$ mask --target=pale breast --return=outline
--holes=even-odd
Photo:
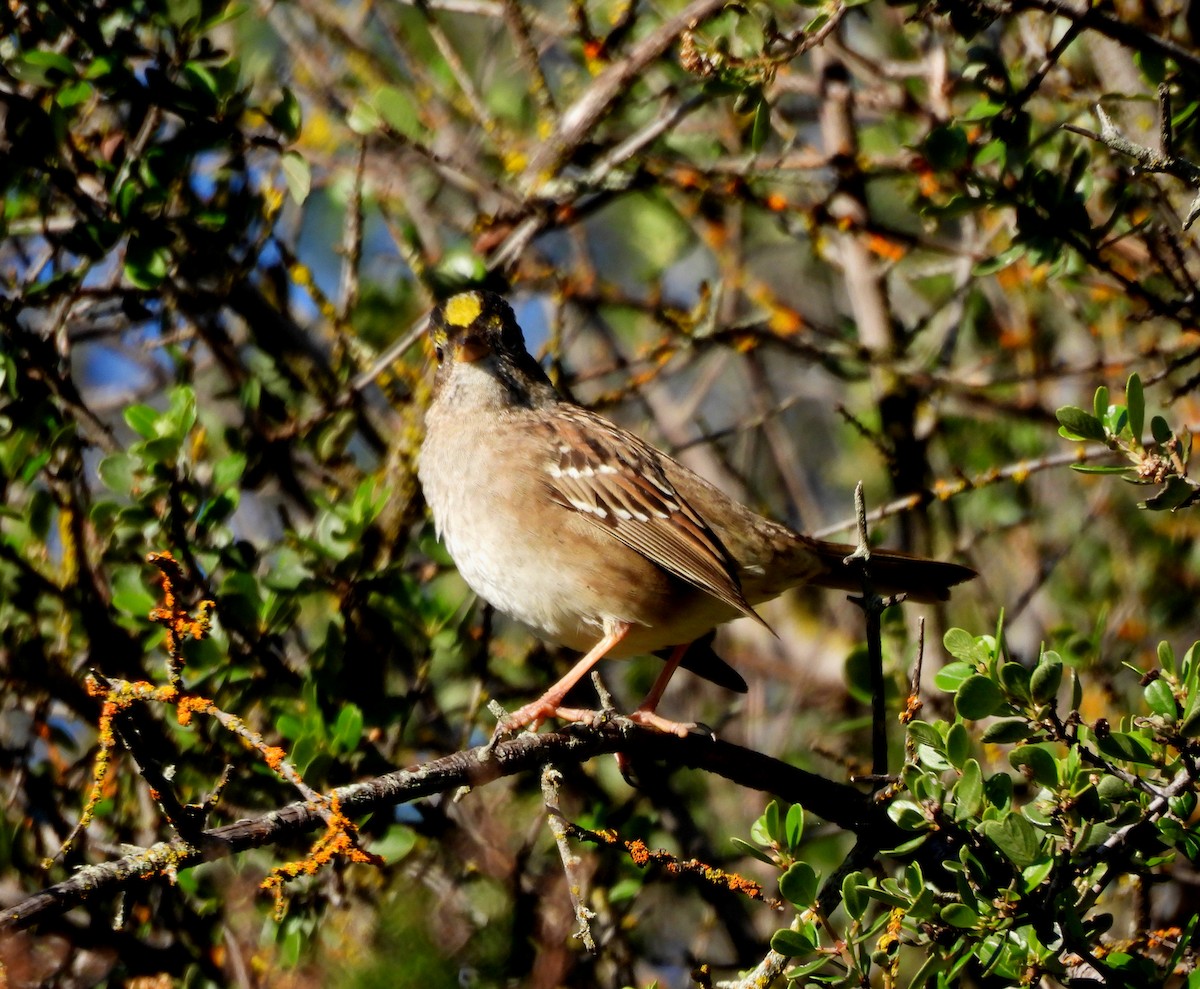
[[[536,448],[546,442],[538,431],[523,428],[519,412],[493,412],[487,430],[464,427],[463,416],[431,410],[417,470],[438,531],[465,582],[482,598],[541,637],[583,651],[598,641],[606,625],[619,621],[634,625],[626,641],[611,652],[617,657],[647,652],[692,640],[737,613],[671,575],[572,510],[546,497],[544,472],[558,450]]]

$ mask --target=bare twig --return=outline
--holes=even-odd
[[[527,195],[537,190],[548,177],[553,177],[578,146],[583,142],[635,79],[687,29],[708,18],[724,7],[726,0],[693,0],[684,9],[637,42],[625,57],[609,66],[560,117],[555,132],[533,156],[522,177],[521,184]]]
[[[579,926],[574,936],[582,942],[589,952],[596,953],[596,944],[591,932],[590,921],[595,918],[595,913],[587,907],[584,898],[582,873],[582,861],[569,845],[567,829],[568,822],[559,809],[559,785],[562,779],[561,773],[549,763],[542,768],[541,787],[547,814],[547,821],[556,843],[562,863],[575,916]]]
[[[893,602],[882,598],[875,592],[870,575],[870,555],[863,484],[860,479],[855,488],[855,503],[858,537],[855,551],[845,559],[846,563],[858,562],[862,584],[862,596],[850,599],[863,610],[864,616],[872,699],[872,776],[875,787],[881,786],[887,775],[888,755],[887,749],[885,684],[883,674],[881,619],[882,612]]]
[[[1164,151],[1159,151],[1133,142],[1124,137],[1101,106],[1094,107],[1100,124],[1100,134],[1070,124],[1064,125],[1065,129],[1099,141],[1112,149],[1135,159],[1139,168],[1147,172],[1168,174],[1200,190],[1200,166],[1188,160],[1170,153],[1169,149],[1171,141],[1169,111],[1162,118],[1167,122],[1163,133]],[[1200,214],[1200,191],[1191,204],[1183,222],[1183,229],[1188,229]]]
[[[346,211],[346,218],[342,244],[343,259],[337,306],[338,326],[345,327],[358,302],[359,290],[359,269],[362,255],[363,237],[363,189],[366,158],[366,141],[361,139],[360,143],[350,201]]]
[[[1004,481],[1024,482],[1031,474],[1079,462],[1090,461],[1112,455],[1112,451],[1101,445],[1080,446],[1072,451],[1025,461],[1020,461],[970,477],[963,476],[952,480],[939,480],[928,489],[895,499],[865,515],[866,522],[873,522],[937,501],[944,501],[963,493]],[[857,523],[855,519],[841,521],[811,533],[814,537],[823,538],[849,529]]]

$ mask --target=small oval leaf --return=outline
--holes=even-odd
[[[998,686],[988,677],[981,675],[974,675],[962,683],[955,697],[955,706],[958,713],[964,718],[970,720],[978,720],[993,715],[1005,706],[1004,699]]]
[[[802,909],[809,907],[815,902],[818,890],[818,877],[814,869],[807,862],[794,862],[780,878],[779,883],[780,892],[789,902]]]
[[[1103,442],[1107,439],[1101,420],[1079,408],[1070,406],[1066,406],[1056,410],[1056,417],[1061,426],[1074,438]]]

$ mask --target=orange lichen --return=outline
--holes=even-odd
[[[907,698],[905,709],[899,716],[899,722],[902,724],[907,724],[911,722],[923,707],[923,703],[918,694],[914,693]]]
[[[891,261],[899,261],[906,255],[907,249],[904,245],[878,234],[870,234],[867,239],[867,248],[877,255]]]
[[[148,553],[147,561],[159,568],[163,592],[162,605],[152,610],[149,615],[149,620],[166,628],[166,648],[171,660],[172,678],[176,679],[182,664],[181,643],[188,638],[203,639],[211,629],[211,612],[216,604],[210,600],[202,600],[197,607],[197,614],[194,618],[179,601],[174,587],[183,581],[182,569],[168,551]]]
[[[790,308],[778,305],[773,307],[769,319],[769,324],[771,331],[780,336],[791,336],[800,331],[804,325],[803,317],[796,311]]]
[[[788,199],[778,192],[771,192],[766,195],[763,201],[766,208],[773,212],[783,212],[790,209],[791,205]]]
[[[357,826],[342,813],[337,796],[330,796],[326,830],[314,844],[305,858],[278,866],[260,884],[261,888],[272,893],[275,900],[276,917],[281,919],[286,909],[286,901],[282,892],[286,883],[303,875],[315,875],[321,868],[339,858],[349,862],[382,866],[386,863],[381,857],[363,850],[358,843]]]
[[[694,859],[681,860],[665,850],[651,851],[641,839],[631,839],[623,843],[633,862],[640,868],[657,865],[670,875],[696,875],[713,885],[776,906],[780,901],[767,898],[761,885],[736,873],[729,873]],[[618,833],[610,829],[590,830],[564,820],[566,833],[579,840],[590,841],[599,844],[616,844],[619,840]]]

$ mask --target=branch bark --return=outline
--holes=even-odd
[[[589,727],[572,726],[551,734],[524,734],[498,744],[489,754],[484,746],[448,755],[424,764],[337,789],[334,794],[346,816],[361,816],[437,793],[482,786],[502,777],[532,771],[550,762],[560,765],[580,763],[596,755],[621,751],[683,767],[708,771],[745,787],[771,793],[860,836],[868,835],[877,848],[888,848],[907,837],[866,794],[848,784],[832,781],[737,745],[700,735],[680,738],[650,730],[619,718]],[[75,875],[0,912],[0,936],[58,916],[96,896],[113,894],[137,880],[168,876],[201,863],[229,857],[243,850],[275,844],[324,825],[319,808],[308,802],[295,802],[269,813],[203,831],[194,843],[179,839],[161,842],[120,859],[80,869]]]

